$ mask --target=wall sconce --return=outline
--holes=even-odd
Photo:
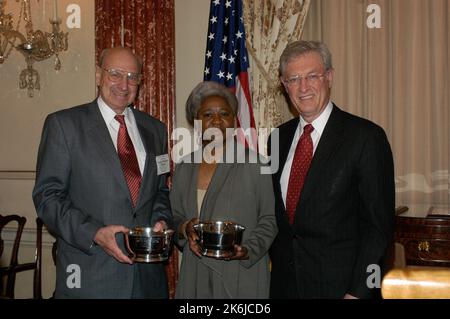
[[[19,79],[19,88],[28,90],[28,96],[33,97],[34,93],[34,89],[40,90],[40,79],[39,74],[33,67],[34,62],[42,61],[54,56],[54,70],[60,70],[61,66],[61,62],[59,58],[59,53],[68,49],[68,33],[60,31],[61,20],[57,14],[57,0],[53,0],[53,16],[49,21],[52,27],[51,33],[45,32],[38,30],[34,31],[32,21],[30,0],[16,0],[21,6],[15,30],[13,24],[13,18],[11,14],[5,14],[5,10],[6,0],[0,0],[0,64],[2,64],[9,56],[13,48],[21,52],[25,58],[27,64],[27,68],[21,71]],[[19,31],[22,20],[22,18],[25,24],[25,35]]]

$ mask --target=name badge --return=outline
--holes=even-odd
[[[166,173],[170,172],[170,167],[169,158],[168,154],[165,154],[157,156],[156,157],[157,171],[157,175],[165,174]]]

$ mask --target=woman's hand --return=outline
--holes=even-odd
[[[198,243],[199,238],[197,233],[194,228],[194,224],[195,225],[199,223],[199,219],[198,218],[194,218],[190,220],[189,221],[186,225],[185,231],[186,233],[190,248],[193,253],[200,258],[202,257],[201,252],[201,248]]]
[[[229,257],[230,258],[225,258],[225,260],[244,260],[249,258],[248,254],[248,250],[246,247],[237,245],[234,245],[234,252],[233,256]]]

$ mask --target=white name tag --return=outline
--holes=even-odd
[[[165,154],[157,156],[156,157],[157,171],[157,175],[159,175],[167,173],[170,171],[170,167],[169,158],[168,154]]]

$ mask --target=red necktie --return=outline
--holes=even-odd
[[[304,126],[303,132],[297,144],[291,168],[286,199],[286,209],[291,226],[294,222],[295,211],[300,197],[301,191],[303,187],[305,178],[309,169],[313,154],[313,144],[310,133],[315,129],[310,123]]]
[[[122,168],[130,193],[132,199],[133,207],[135,207],[138,199],[140,185],[142,179],[140,171],[136,154],[125,123],[124,115],[116,115],[115,118],[120,124],[117,140],[117,147],[118,153]]]

